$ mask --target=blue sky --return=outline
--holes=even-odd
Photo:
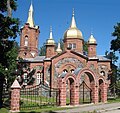
[[[110,49],[110,41],[116,37],[111,37],[111,34],[114,30],[114,25],[116,25],[118,21],[119,23],[120,21],[120,0],[32,0],[32,2],[34,10],[34,21],[35,25],[39,25],[40,29],[39,43],[39,47],[43,45],[43,43],[45,43],[49,36],[50,26],[52,26],[53,31],[53,35],[55,42],[58,42],[60,38],[63,38],[64,32],[69,28],[71,21],[72,13],[73,7],[75,11],[75,17],[77,26],[82,32],[84,40],[86,41],[88,40],[91,33],[92,32],[97,41],[97,54],[100,55],[104,55],[105,51]],[[14,17],[16,17],[20,18],[21,22],[21,26],[23,26],[26,21],[27,21],[28,13],[31,2],[31,0],[17,0],[18,8],[16,12],[14,12]],[[20,36],[18,36],[17,39],[18,43],[20,40]]]

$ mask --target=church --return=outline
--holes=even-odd
[[[39,26],[34,25],[33,12],[33,7],[31,3],[28,15],[28,19],[27,21],[21,29],[20,44],[19,55],[17,56],[23,59],[22,63],[29,63],[30,69],[31,70],[35,70],[34,74],[33,75],[35,80],[34,81],[32,85],[39,85],[41,82],[51,88],[58,88],[60,91],[59,98],[60,96],[60,105],[62,106],[66,105],[66,98],[70,97],[70,104],[73,105],[78,105],[80,100],[79,98],[81,98],[85,100],[87,98],[93,103],[103,102],[107,102],[107,89],[109,86],[110,82],[108,78],[109,74],[109,72],[111,69],[111,64],[110,66],[111,61],[104,56],[100,56],[96,54],[97,41],[96,40],[92,33],[89,38],[87,44],[88,48],[88,52],[86,55],[83,50],[83,45],[84,39],[82,33],[77,27],[75,18],[74,11],[73,12],[70,27],[64,32],[63,39],[64,48],[62,51],[60,43],[58,43],[57,48],[52,33],[52,28],[50,28],[50,34],[48,39],[47,39],[45,44],[46,48],[46,55],[44,56],[39,56],[38,45],[38,39],[40,34],[40,30]],[[29,72],[28,71],[24,69],[24,72],[23,77],[24,81],[23,84],[27,86],[28,86],[26,78],[27,78]]]

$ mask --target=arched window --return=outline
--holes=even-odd
[[[103,76],[105,76],[105,72],[103,71],[102,71],[99,73]]]
[[[23,75],[23,85],[27,85],[27,73],[26,71]]]
[[[73,73],[74,73],[74,69],[71,69],[70,72]]]
[[[24,46],[28,46],[28,36],[25,36],[25,41]]]
[[[65,73],[69,72],[65,69],[63,71],[63,73],[67,74]]]
[[[37,79],[36,84],[39,85],[42,81],[43,83],[42,73],[38,72],[37,75]]]

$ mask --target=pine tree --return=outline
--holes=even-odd
[[[18,31],[19,33],[19,19],[17,18],[12,18],[12,10],[14,10],[14,12],[17,8],[16,0],[0,0],[0,107],[2,107],[2,96],[3,84],[6,78],[8,82],[7,86],[9,87],[11,84],[13,80],[14,76],[13,75],[15,74],[13,74],[16,67],[16,63],[15,62],[17,55],[18,47],[17,49],[18,45],[16,43],[15,39],[17,36]]]

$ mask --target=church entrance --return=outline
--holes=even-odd
[[[72,78],[68,78],[66,81],[66,105],[71,105],[73,100],[72,95],[75,95],[73,94],[74,92],[74,87],[73,89],[74,85],[74,80]]]
[[[82,70],[81,70],[77,77],[77,79],[79,82],[79,104],[90,103],[92,102],[95,103],[98,101],[94,99],[97,99],[96,94],[97,89],[94,76],[95,76],[93,72],[88,69],[84,69]]]
[[[89,86],[88,88],[88,86],[85,82],[84,80],[80,85],[79,88],[79,102],[80,104],[85,103],[91,103],[91,94],[92,90],[91,90]]]

